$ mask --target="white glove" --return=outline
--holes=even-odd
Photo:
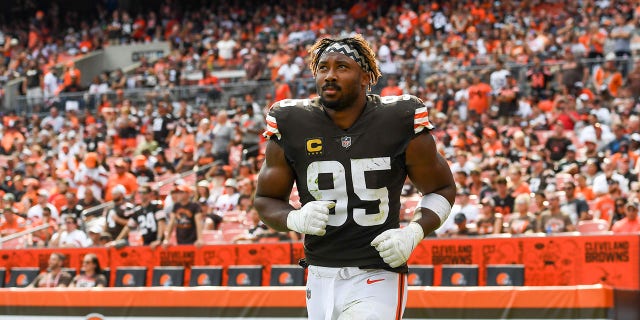
[[[329,209],[335,207],[335,202],[331,201],[310,201],[301,208],[297,210],[292,210],[287,217],[287,226],[289,229],[300,233],[321,236],[326,233],[326,226],[329,219]]]
[[[424,232],[421,226],[418,223],[412,222],[404,228],[386,230],[375,238],[371,243],[376,249],[385,262],[393,268],[403,265],[409,258],[412,252],[424,237]]]

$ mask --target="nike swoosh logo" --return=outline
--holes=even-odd
[[[370,285],[371,284],[372,284],[383,281],[385,279],[381,278],[383,279],[367,279],[366,283]]]

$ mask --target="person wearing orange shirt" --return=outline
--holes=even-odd
[[[614,223],[611,229],[614,233],[635,233],[640,232],[640,225],[638,222],[638,215],[639,205],[636,199],[627,203],[625,211],[626,213],[626,217]]]
[[[403,90],[399,87],[397,83],[397,79],[394,75],[388,78],[387,84],[381,91],[380,96],[384,97],[385,96],[399,96],[403,94]]]
[[[469,118],[474,121],[478,120],[480,115],[485,113],[489,107],[491,103],[491,92],[492,90],[488,83],[482,83],[479,76],[472,76],[472,85],[468,87],[468,102]]]
[[[291,99],[292,97],[292,93],[289,85],[285,82],[281,76],[278,76],[274,82],[275,92],[274,98],[275,96],[274,102],[280,101],[286,99]]]
[[[614,53],[610,52],[606,56],[604,65],[596,69],[593,79],[593,84],[599,94],[605,97],[605,99],[614,98],[618,96],[618,92],[624,81],[621,72],[618,71],[616,67],[616,57]]]
[[[125,187],[127,195],[131,195],[133,193],[137,191],[138,185],[136,177],[131,173],[127,171],[127,164],[121,159],[117,159],[114,164],[115,170],[115,174],[110,175],[107,184],[105,195],[105,201],[110,201],[113,197],[111,190],[117,185],[121,185]]]
[[[25,139],[24,135],[19,131],[15,125],[15,122],[12,122],[6,129],[4,133],[0,142],[2,149],[2,153],[6,154],[10,154],[14,151],[16,143],[24,143]]]

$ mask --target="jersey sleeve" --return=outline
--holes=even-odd
[[[412,98],[416,105],[414,113],[414,133],[416,134],[420,133],[425,130],[429,131],[435,128],[431,122],[430,122],[427,108],[422,102],[419,98],[414,97]]]
[[[266,124],[266,128],[263,136],[267,139],[278,142],[282,139],[283,131],[283,124],[285,127],[288,122],[290,127],[296,118],[296,112],[299,112],[304,109],[308,110],[317,104],[314,100],[306,99],[286,99],[274,103],[270,108],[265,120]]]
[[[265,119],[266,124],[266,128],[263,134],[264,137],[269,140],[279,141],[281,138],[281,132],[279,131],[277,119],[282,112],[281,102],[276,102],[271,106],[267,115]]]

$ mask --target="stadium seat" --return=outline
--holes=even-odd
[[[442,271],[441,286],[478,286],[478,265],[442,265]]]
[[[262,282],[262,271],[263,267],[258,265],[253,266],[249,265],[243,266],[229,266],[227,271],[228,277],[228,286],[261,286]]]
[[[1,278],[0,284],[0,288],[4,287],[5,285],[6,269],[4,267],[0,267],[0,280]]]
[[[583,234],[605,234],[609,233],[609,225],[608,221],[601,219],[595,219],[593,220],[579,221],[577,227],[577,231]]]
[[[192,266],[191,270],[189,286],[220,286],[222,283],[222,267],[218,266]]]
[[[181,266],[157,266],[153,268],[152,281],[152,286],[182,286],[184,282],[184,275],[185,269]]]
[[[18,287],[20,288],[25,287],[33,281],[40,272],[40,269],[36,267],[14,267],[10,269],[10,279],[8,287]]]
[[[270,280],[269,284],[272,286],[303,286],[305,281],[305,270],[301,267],[297,265],[271,265]]]
[[[410,265],[408,275],[408,286],[433,286],[433,279],[434,267],[431,265]]]
[[[102,272],[101,273],[105,276],[106,280],[106,286],[109,286],[110,284],[110,277],[111,273],[110,272],[110,268],[106,267],[108,268],[102,268]]]
[[[115,287],[141,287],[146,285],[146,281],[147,267],[137,266],[127,266],[125,267],[117,267],[116,272]]]
[[[61,269],[63,270],[61,271],[64,271],[68,273],[72,276],[73,279],[77,273],[77,272],[76,268],[72,268],[66,267]]]
[[[486,282],[487,286],[520,286],[524,285],[524,273],[525,269],[524,265],[517,264],[519,265],[486,265]]]

